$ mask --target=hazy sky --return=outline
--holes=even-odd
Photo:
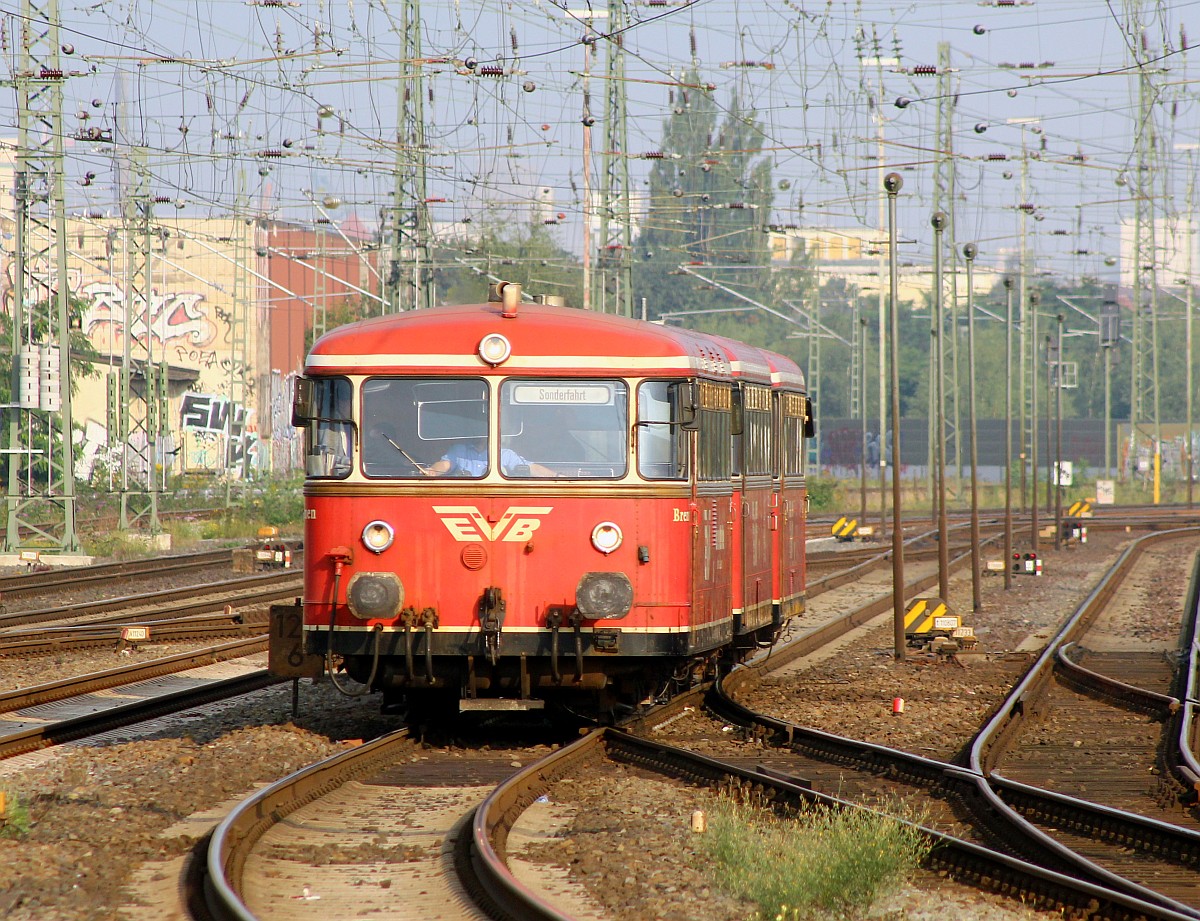
[[[1139,186],[1134,149],[1139,122],[1131,43],[1143,47],[1151,79],[1151,123],[1163,155],[1141,187],[1165,216],[1183,211],[1189,155],[1177,148],[1200,142],[1200,124],[1192,84],[1197,54],[1182,49],[1200,30],[1197,2],[1128,3],[1117,0],[1013,0],[900,3],[700,0],[685,2],[628,2],[624,35],[631,186],[640,194],[650,162],[639,156],[659,148],[663,120],[685,100],[677,81],[694,65],[722,108],[736,91],[765,127],[763,151],[775,167],[775,222],[843,227],[875,224],[879,189],[874,96],[881,80],[885,165],[904,174],[902,227],[917,258],[927,243],[938,142],[938,88],[949,85],[957,96],[952,122],[958,241],[979,240],[982,265],[1015,245],[1018,204],[1029,202],[1037,209],[1036,246],[1043,265],[1061,273],[1104,272],[1103,255],[1118,253],[1118,222],[1132,216],[1131,194]],[[127,0],[120,2],[60,0],[64,46],[67,134],[90,126],[114,130],[115,144],[70,143],[70,206],[115,213],[115,161],[132,143],[147,147],[155,194],[172,200],[156,205],[156,215],[224,213],[233,206],[240,181],[252,206],[295,221],[316,217],[312,199],[340,198],[339,218],[353,211],[370,223],[390,201],[396,152],[398,33],[403,4],[395,0],[336,0],[269,5],[261,0]],[[584,26],[564,13],[587,3],[426,0],[420,6],[431,208],[438,223],[507,215],[522,221],[539,188],[550,188],[564,242],[577,247],[581,236]],[[601,166],[608,38],[593,45],[591,88],[597,170]],[[13,47],[22,26],[15,2],[2,5],[9,74],[18,66]],[[16,96],[0,93],[0,130],[15,136]],[[938,43],[949,43],[950,81],[917,72],[938,64]],[[1021,196],[1022,147],[1039,155],[1029,163],[1027,193]]]

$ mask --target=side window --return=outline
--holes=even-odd
[[[347,378],[316,378],[312,380],[311,421],[307,427],[305,439],[305,468],[307,476],[325,478],[345,478],[350,474],[354,463],[354,427],[352,409],[353,386]]]
[[[680,423],[679,400],[680,382],[645,381],[638,388],[637,443],[637,463],[639,474],[646,479],[685,479],[688,473],[687,440],[686,432]]]
[[[753,475],[762,475],[771,473],[772,455],[771,391],[764,387],[746,386],[743,395],[743,432],[745,467],[745,473]]]
[[[781,451],[785,476],[802,476],[805,472],[806,447],[804,442],[807,413],[807,400],[802,394],[786,393],[782,395],[783,417],[783,442]]]
[[[731,479],[732,394],[730,386],[703,381],[699,385],[700,400],[698,450],[698,479],[705,481],[718,481]]]

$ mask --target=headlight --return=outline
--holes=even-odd
[[[385,619],[395,617],[403,605],[405,593],[402,581],[393,573],[367,572],[359,572],[352,577],[347,588],[347,602],[352,614],[359,619]]]
[[[591,536],[591,542],[598,551],[607,555],[618,549],[623,540],[623,535],[619,526],[612,522],[602,522],[593,529]]]
[[[381,520],[375,520],[366,525],[362,533],[362,542],[367,549],[377,554],[382,552],[392,545],[394,538],[394,530],[390,524]]]
[[[584,617],[592,619],[614,619],[621,618],[628,614],[631,608],[633,599],[633,590],[630,580],[623,572],[589,572],[582,576],[576,588],[576,605],[579,611]]]
[[[492,333],[484,337],[479,344],[478,353],[482,360],[493,366],[498,365],[506,360],[511,354],[511,345],[505,336],[497,333]]]

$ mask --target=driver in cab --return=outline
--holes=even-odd
[[[424,469],[429,476],[441,476],[480,477],[486,473],[488,464],[486,444],[482,439],[456,443],[437,462]],[[538,477],[556,477],[561,475],[549,468],[529,461],[512,449],[502,448],[500,454],[501,471],[508,476],[520,476],[528,469],[528,475]]]

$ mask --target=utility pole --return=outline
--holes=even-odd
[[[944,213],[946,222],[944,234],[945,250],[949,257],[941,279],[943,305],[949,305],[949,323],[951,331],[947,345],[950,359],[949,380],[941,382],[942,392],[950,394],[951,413],[943,421],[951,439],[958,483],[961,488],[963,472],[960,430],[960,415],[958,385],[958,321],[957,271],[958,255],[955,232],[956,184],[956,167],[954,155],[954,120],[956,97],[953,80],[954,71],[950,64],[950,44],[942,41],[938,46],[938,73],[937,154],[934,169],[934,211]]]
[[[896,198],[903,185],[903,178],[893,171],[884,177],[884,187],[888,197],[888,229],[890,312],[889,326],[891,425],[893,448],[893,466],[897,472],[892,476],[893,506],[892,556],[894,658],[901,662],[906,656],[904,588],[905,589],[901,483],[898,474],[901,461],[900,436],[900,402],[898,361],[899,351],[898,254],[896,246],[897,239]]]
[[[66,221],[64,195],[61,42],[58,0],[21,0],[21,42],[14,86],[17,96],[18,142],[15,175],[16,206],[14,284],[11,351],[13,362],[12,396],[17,405],[8,407],[4,449],[9,458],[4,549],[11,552],[29,546],[29,538],[50,539],[58,550],[70,553],[81,551],[75,528],[76,505],[70,383],[69,304]],[[44,449],[35,447],[35,437],[46,440]]]
[[[234,451],[235,435],[239,435],[241,448],[240,460],[243,502],[245,498],[245,486],[250,476],[250,459],[247,422],[249,417],[247,375],[250,371],[248,343],[248,319],[250,308],[248,271],[252,222],[249,218],[248,202],[246,197],[244,170],[238,174],[236,199],[232,233],[235,249],[235,269],[233,281],[233,295],[229,318],[230,338],[225,472],[227,509],[233,504],[233,483],[237,458]],[[318,247],[317,259],[323,259],[324,247]]]
[[[400,68],[394,186],[391,210],[391,257],[385,285],[388,308],[391,313],[431,307],[435,302],[432,278],[432,227],[428,207],[427,178],[427,149],[424,119],[424,90],[420,11],[420,0],[403,0],[401,14]]]
[[[946,461],[944,367],[945,361],[943,305],[941,295],[940,277],[943,270],[942,264],[943,234],[945,230],[946,218],[942,212],[936,212],[931,219],[934,235],[934,270],[937,295],[934,304],[934,334],[933,344],[935,364],[935,419],[937,482],[938,575],[940,597],[947,601],[949,594],[948,521],[946,503]]]
[[[879,427],[878,431],[880,507],[880,535],[887,530],[887,420],[888,406],[886,342],[887,338],[887,297],[884,280],[887,263],[883,241],[887,232],[886,203],[884,196],[877,198],[877,231],[879,238],[876,263],[879,282],[877,311]],[[878,37],[873,33],[871,38],[874,55],[870,58],[859,54],[861,67],[874,66],[876,70],[876,85],[873,101],[876,125],[876,164],[881,186],[884,178],[885,160],[883,101],[883,68],[899,66],[899,58],[881,58]],[[865,42],[866,38],[864,33],[860,41]]]
[[[1148,44],[1141,0],[1125,0],[1125,26],[1128,46],[1137,72],[1138,98],[1134,143],[1135,174],[1132,178],[1122,174],[1117,179],[1118,185],[1129,185],[1134,202],[1133,279],[1133,342],[1130,377],[1131,395],[1131,436],[1140,424],[1152,413],[1154,498],[1155,505],[1160,500],[1161,434],[1158,412],[1157,369],[1157,253],[1155,241],[1155,206],[1158,138],[1154,115],[1157,98],[1149,67],[1151,55]],[[1149,286],[1149,304],[1143,304],[1144,291]]]
[[[631,208],[627,142],[625,59],[623,41],[626,22],[626,5],[624,0],[609,0],[605,91],[606,97],[604,132],[604,165],[600,175],[599,240],[599,265],[591,280],[594,288],[591,304],[599,309],[628,317],[633,317]]]
[[[121,530],[144,528],[152,535],[162,532],[158,511],[159,480],[156,475],[162,404],[157,395],[165,380],[155,363],[153,345],[151,199],[145,148],[131,144],[126,165],[128,183],[122,183],[124,256],[124,327],[122,331],[121,401],[118,410],[118,429],[121,439],[121,498],[119,524]],[[124,112],[118,112],[118,125],[125,126]],[[118,136],[124,139],[126,132],[122,129]]]

